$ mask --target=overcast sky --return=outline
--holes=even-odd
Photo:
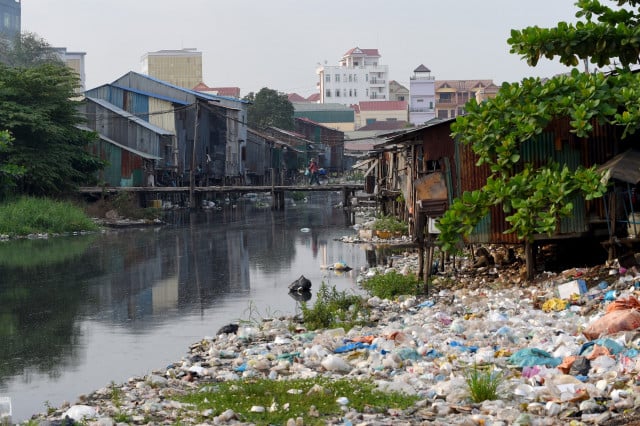
[[[568,70],[556,62],[541,60],[537,67],[532,68],[516,55],[510,54],[507,42],[511,29],[521,29],[528,26],[553,27],[560,21],[575,22],[574,0],[366,0],[172,0],[22,0],[22,30],[35,33],[53,46],[86,53],[86,87],[91,88],[111,82],[129,71],[140,71],[140,59],[145,53],[166,49],[195,48],[203,53],[203,78],[208,86],[238,86],[242,95],[266,87],[287,93],[295,92],[307,96],[316,91],[317,64],[335,65],[346,51],[354,47],[378,49],[382,57],[381,63],[389,66],[390,78],[408,87],[410,76],[419,64],[427,65],[436,79],[493,79],[496,84],[532,76],[544,77]]]

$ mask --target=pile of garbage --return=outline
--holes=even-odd
[[[404,392],[421,398],[412,409],[362,414],[346,406],[343,417],[336,418],[334,424],[370,425],[391,424],[487,425],[627,425],[640,409],[640,272],[634,268],[626,269],[614,264],[588,268],[576,268],[557,274],[546,274],[526,285],[512,284],[517,268],[463,268],[459,277],[437,276],[428,296],[405,296],[392,301],[370,296],[367,301],[372,310],[369,325],[349,329],[307,330],[293,318],[266,319],[260,323],[230,327],[193,345],[182,360],[144,377],[133,378],[120,386],[118,406],[114,405],[112,388],[104,388],[80,399],[76,405],[68,405],[36,418],[41,421],[77,416],[76,422],[99,417],[102,425],[122,414],[141,421],[175,422],[177,411],[183,424],[198,424],[203,416],[212,424],[240,424],[241,413],[188,412],[194,408],[173,400],[171,396],[205,383],[259,377],[277,380],[323,376],[334,377],[373,378],[381,391]],[[501,378],[497,400],[472,401],[466,373],[477,366]],[[415,266],[415,257],[408,253],[404,260],[393,266],[408,271]],[[387,267],[373,272],[383,273]]]

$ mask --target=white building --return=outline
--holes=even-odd
[[[410,94],[409,117],[410,124],[418,126],[436,117],[436,103],[435,78],[430,75],[431,71],[425,66],[421,64],[414,70],[414,74],[410,79],[410,86],[409,90]]]
[[[319,77],[319,83],[320,103],[337,103],[350,105],[357,104],[362,101],[389,100],[389,78],[388,66],[380,64],[380,55],[377,49],[361,49],[357,47],[346,52],[340,61],[338,66],[320,66],[316,71]]]

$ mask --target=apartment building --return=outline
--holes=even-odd
[[[395,80],[391,80],[389,83],[389,101],[409,101],[410,92],[409,89]]]
[[[11,40],[15,39],[15,37],[21,33],[21,4],[20,0],[0,0],[0,37]]]
[[[202,53],[193,48],[186,48],[179,50],[162,50],[154,52],[147,52],[141,59],[141,63],[142,74],[144,74],[162,81],[184,88],[191,89],[195,87],[203,81],[202,72]]]
[[[431,74],[431,70],[421,63],[414,71],[413,76],[410,77],[410,90],[409,119],[410,123],[417,126],[423,124],[436,117],[436,102],[435,79]]]
[[[351,105],[364,101],[384,101],[389,100],[389,75],[388,66],[381,64],[381,56],[378,49],[361,49],[356,47],[347,51],[342,57],[337,66],[320,66],[316,71],[319,78],[318,85],[320,96],[320,103],[337,103]]]

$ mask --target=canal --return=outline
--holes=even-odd
[[[322,282],[341,291],[361,292],[356,282],[356,271],[367,264],[364,246],[338,242],[341,236],[355,234],[343,209],[335,206],[341,201],[341,193],[314,193],[306,200],[295,203],[288,199],[285,211],[271,211],[261,200],[245,200],[201,212],[175,211],[167,214],[165,226],[111,230],[97,234],[50,238],[45,240],[22,240],[0,243],[0,396],[9,396],[12,401],[14,422],[26,421],[32,414],[44,412],[49,405],[58,407],[64,400],[74,403],[79,395],[163,368],[185,356],[190,345],[207,336],[213,336],[220,327],[231,322],[299,313],[299,302],[288,295],[288,285],[303,274],[313,282],[311,304]],[[324,268],[340,261],[352,267],[353,271],[340,273]]]

